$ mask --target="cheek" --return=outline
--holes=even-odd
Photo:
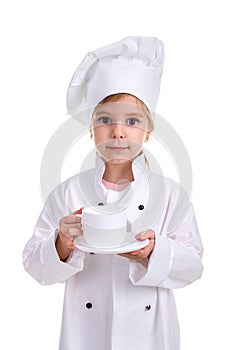
[[[95,141],[96,146],[100,145],[110,139],[109,132],[108,128],[104,128],[103,126],[103,128],[99,127],[98,129],[98,127],[93,130],[94,143]]]
[[[145,130],[143,129],[137,128],[139,129],[136,129],[132,132],[131,137],[131,139],[136,141],[140,143],[143,143],[144,139],[145,139],[146,135],[147,134]]]

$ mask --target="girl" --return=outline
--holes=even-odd
[[[102,350],[142,350],[179,350],[179,329],[172,289],[183,287],[200,278],[203,269],[201,259],[203,250],[192,206],[183,190],[174,181],[152,173],[148,168],[143,149],[143,143],[148,141],[154,126],[153,112],[158,97],[163,61],[163,44],[155,38],[129,37],[119,42],[88,54],[75,73],[68,90],[68,112],[78,119],[80,110],[85,104],[87,125],[91,125],[91,132],[96,148],[96,166],[72,177],[56,188],[49,197],[35,227],[34,234],[27,244],[24,251],[24,267],[38,281],[43,284],[66,282],[60,345],[59,350],[89,349]],[[88,253],[76,247],[75,239],[82,236],[82,222],[78,214],[80,208],[99,204],[114,203],[117,193],[117,198],[125,199],[128,224],[127,231],[138,233],[136,237],[138,241],[150,240],[146,247],[122,253],[120,248],[116,254],[93,254],[91,247]],[[72,208],[71,213],[66,208]],[[129,189],[131,194],[128,198]]]

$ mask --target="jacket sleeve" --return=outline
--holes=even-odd
[[[156,238],[156,244],[148,262],[146,263],[142,263],[131,261],[130,264],[130,278],[134,285],[142,285],[153,286],[170,289],[183,287],[193,282],[201,277],[203,270],[203,266],[201,261],[203,253],[203,248],[192,204],[188,203],[186,206],[187,200],[183,195],[183,201],[182,205],[176,203],[175,206],[170,199],[166,212],[164,229],[159,232],[158,233],[154,227]],[[175,228],[170,231],[168,229],[170,225],[171,228],[171,222],[179,213],[179,206],[183,206],[185,206],[184,214],[177,224]]]
[[[43,285],[52,284],[64,281],[83,269],[84,261],[84,253],[78,250],[73,251],[67,262],[63,262],[60,260],[56,250],[55,244],[58,232],[57,233],[58,219],[68,214],[68,209],[66,208],[66,204],[63,192],[62,186],[60,186],[54,190],[48,198],[36,224],[33,235],[26,245],[23,252],[23,263],[26,271],[40,283]]]

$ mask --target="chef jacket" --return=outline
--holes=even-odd
[[[202,261],[203,248],[192,205],[183,189],[172,180],[151,172],[145,163],[144,154],[140,154],[134,161],[132,165],[134,180],[125,190],[117,191],[106,188],[102,182],[104,163],[98,156],[96,166],[81,172],[56,187],[49,196],[35,226],[33,235],[26,245],[23,254],[24,268],[40,283],[44,285],[65,282],[65,292],[59,350],[132,350],[179,350],[179,326],[172,289],[186,286],[200,278],[203,270]],[[155,230],[156,243],[150,258],[136,261],[114,254],[96,254],[75,249],[65,263],[60,260],[55,247],[59,219],[80,208],[112,202],[119,203],[127,209],[127,230],[136,233],[149,229]]]

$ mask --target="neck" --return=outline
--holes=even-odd
[[[132,169],[132,161],[125,161],[127,162],[120,163],[116,163],[106,162],[105,165],[105,170],[103,175],[103,179],[109,182],[118,184],[121,183],[130,182],[134,180]]]

